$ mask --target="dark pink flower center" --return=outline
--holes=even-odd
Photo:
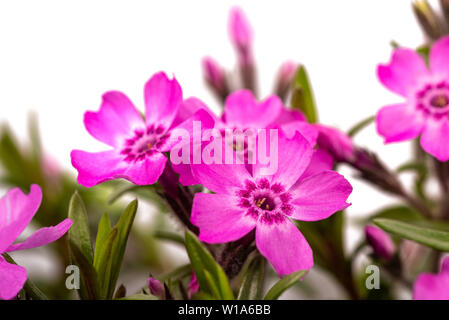
[[[262,178],[255,182],[251,181],[246,181],[245,188],[238,191],[237,195],[239,199],[239,206],[246,210],[246,214],[251,216],[257,219],[260,215],[265,221],[279,218],[279,215],[291,215],[292,211],[292,206],[290,203],[292,197],[280,183],[270,183],[268,179]]]
[[[120,153],[125,156],[125,161],[132,162],[141,161],[148,157],[153,155],[158,152],[161,147],[168,141],[169,135],[165,130],[164,126],[157,126],[151,125],[144,129],[136,129],[133,136],[125,141],[124,146]]]
[[[427,84],[424,88],[417,92],[416,97],[416,104],[418,109],[426,113],[437,117],[446,116],[449,114],[449,82],[443,81],[436,84]]]

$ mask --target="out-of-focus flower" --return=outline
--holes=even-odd
[[[191,299],[199,289],[199,284],[196,276],[195,273],[192,273],[191,281],[189,282],[188,289],[188,295],[189,299]]]
[[[320,124],[313,124],[314,128],[318,130],[318,135],[317,142],[320,148],[325,150],[332,155],[335,160],[339,162],[351,162],[354,158],[354,146],[352,141],[350,137],[346,134],[338,129]]]
[[[97,153],[93,153],[77,150],[73,150],[71,154],[72,164],[78,171],[78,182],[85,187],[90,187],[108,180],[124,178],[138,185],[147,185],[155,183],[163,172],[167,159],[164,153],[169,151],[178,143],[169,137],[174,129],[173,123],[182,102],[182,90],[176,79],[169,80],[165,73],[161,72],[154,75],[145,85],[145,121],[126,95],[117,91],[106,92],[103,96],[103,102],[98,112],[85,112],[84,123],[87,130],[92,136],[112,147],[114,149]],[[191,121],[187,120],[185,122],[178,124],[176,128],[182,128],[191,133],[192,128]],[[201,121],[207,114],[199,112],[197,120]]]
[[[298,64],[294,62],[290,61],[285,61],[281,66],[278,72],[274,91],[284,102],[286,98],[290,89],[297,70],[298,68]]]
[[[251,58],[251,49],[253,38],[253,31],[249,22],[243,10],[237,7],[235,7],[230,10],[229,19],[229,35],[232,43],[235,47],[239,53],[239,58],[244,61],[249,62],[247,60]]]
[[[437,41],[431,48],[429,59],[430,68],[427,67],[424,61],[415,51],[401,48],[394,51],[391,62],[386,65],[379,65],[377,70],[380,81],[390,90],[406,98],[406,102],[383,107],[378,113],[376,119],[378,133],[384,137],[386,143],[396,142],[413,139],[421,135],[421,146],[427,152],[443,162],[449,160],[449,112],[449,35]]]
[[[165,297],[165,289],[162,283],[158,280],[152,277],[149,277],[148,280],[148,286],[151,293],[153,295],[162,299]]]
[[[205,57],[202,62],[204,78],[209,86],[215,94],[220,100],[224,101],[229,93],[229,88],[228,83],[224,69],[211,57]]]
[[[334,213],[349,206],[346,200],[353,189],[344,177],[333,171],[326,171],[306,178],[300,179],[310,162],[313,155],[313,148],[305,138],[298,133],[291,139],[280,133],[278,144],[278,169],[273,175],[263,175],[261,170],[266,167],[257,162],[251,174],[243,164],[230,164],[192,165],[192,169],[199,182],[216,194],[196,193],[194,200],[191,221],[200,228],[199,240],[209,243],[221,243],[234,241],[243,237],[255,228],[256,243],[259,250],[271,263],[279,275],[283,276],[299,270],[307,270],[313,266],[313,256],[311,248],[302,234],[290,219],[309,221],[315,221],[327,218]]]
[[[57,240],[61,237],[68,231],[72,224],[71,220],[67,219],[56,226],[42,228],[38,230],[24,241],[13,244],[16,240],[29,224],[40,206],[42,198],[42,192],[39,186],[32,184],[30,192],[27,196],[18,188],[11,189],[7,194],[0,199],[0,299],[8,300],[14,298],[22,288],[26,281],[27,277],[25,268],[17,265],[8,263],[1,254],[20,250],[24,250],[42,246],[48,244]]]
[[[371,246],[373,250],[375,255],[388,261],[392,258],[395,252],[395,247],[394,243],[389,234],[388,234],[381,229],[377,227],[373,226],[365,226],[365,234],[367,242]]]
[[[436,274],[422,273],[424,274],[419,275],[414,285],[413,294],[413,299],[418,300],[449,300],[449,256],[443,259],[441,267],[440,273]]]

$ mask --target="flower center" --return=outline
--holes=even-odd
[[[424,88],[417,92],[416,97],[416,102],[417,108],[427,114],[438,117],[445,116],[449,114],[449,82],[443,81],[436,84],[427,84]]]
[[[147,157],[154,155],[165,143],[168,139],[169,135],[165,133],[165,130],[163,126],[156,126],[152,125],[144,129],[138,129],[134,131],[133,137],[126,140],[123,148],[120,153],[125,156],[125,161],[134,162],[143,160]]]
[[[442,108],[446,107],[449,103],[449,97],[443,94],[439,94],[441,95],[437,95],[431,98],[430,103],[433,106],[437,108]]]
[[[247,181],[244,189],[237,191],[237,195],[239,199],[239,206],[246,210],[246,214],[256,218],[263,215],[267,218],[274,218],[280,214],[285,215],[291,215],[292,207],[290,204],[291,196],[288,192],[285,192],[285,188],[281,185],[277,183],[270,183],[267,179],[263,178],[255,182],[251,181]]]

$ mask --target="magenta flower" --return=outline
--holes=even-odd
[[[449,115],[449,35],[435,42],[431,49],[429,59],[429,69],[424,61],[415,51],[401,48],[394,51],[391,62],[387,65],[380,65],[377,70],[380,81],[389,89],[405,98],[405,102],[384,107],[378,112],[376,120],[377,130],[385,139],[386,143],[396,142],[413,139],[421,135],[420,142],[424,150],[441,161],[449,160]]]
[[[32,184],[30,192],[27,196],[18,188],[11,189],[7,194],[0,199],[0,299],[8,300],[14,298],[22,288],[26,281],[27,277],[26,271],[23,267],[9,263],[3,258],[1,254],[10,252],[38,247],[48,244],[57,240],[61,237],[68,231],[72,224],[71,220],[67,219],[56,226],[41,228],[23,242],[12,244],[22,233],[30,222],[39,208],[42,198],[42,193],[40,187]]]
[[[251,175],[244,164],[232,164],[192,165],[192,169],[199,182],[216,194],[197,193],[194,199],[191,220],[200,229],[199,240],[209,243],[223,243],[237,240],[255,229],[256,244],[259,250],[271,263],[279,275],[283,276],[295,271],[309,269],[313,266],[313,253],[308,243],[291,219],[313,221],[324,219],[350,205],[346,201],[353,189],[344,177],[333,171],[325,171],[304,179],[300,178],[310,163],[314,150],[307,140],[298,133],[291,140],[280,133],[277,149],[283,153],[278,156],[278,170],[272,175],[261,175],[262,165],[255,164]]]
[[[124,178],[138,185],[148,185],[156,182],[164,170],[167,159],[163,153],[169,151],[174,147],[174,143],[170,137],[171,132],[174,128],[173,123],[182,102],[182,90],[176,79],[169,80],[165,73],[160,72],[154,75],[145,85],[145,121],[129,99],[123,93],[116,91],[107,92],[103,96],[103,102],[98,112],[86,112],[84,119],[85,127],[94,138],[111,146],[112,150],[94,153],[77,150],[73,150],[71,154],[72,164],[78,171],[78,182],[85,187],[90,187],[105,181],[120,178]],[[190,125],[184,122],[175,124],[188,130]],[[200,119],[203,115],[197,115]]]
[[[393,241],[388,233],[377,227],[373,226],[365,226],[365,233],[366,239],[368,243],[372,248],[374,252],[374,254],[388,261],[392,259],[396,249]]]
[[[434,274],[424,273],[419,275],[414,285],[413,295],[413,299],[418,300],[449,300],[449,256],[443,259],[440,274]]]
[[[243,10],[237,7],[235,7],[230,10],[229,21],[228,30],[229,28],[229,35],[232,43],[236,48],[239,54],[239,58],[246,61],[246,60],[251,59],[251,47],[253,39],[253,31],[251,26]]]
[[[162,299],[165,297],[165,289],[163,284],[158,280],[152,277],[149,277],[148,280],[148,286],[151,293],[153,295]]]

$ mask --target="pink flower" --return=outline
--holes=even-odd
[[[413,295],[413,299],[418,300],[449,300],[449,256],[443,259],[440,274],[434,274],[424,273],[419,275],[414,285]]]
[[[405,102],[384,107],[378,112],[376,120],[377,130],[385,139],[386,143],[396,142],[413,139],[421,135],[420,142],[423,149],[441,161],[449,160],[449,106],[449,35],[435,42],[431,49],[429,60],[430,64],[429,69],[424,61],[415,51],[401,48],[394,51],[391,62],[387,65],[379,65],[377,70],[380,81],[389,89],[405,98]]]
[[[152,277],[149,277],[148,280],[148,286],[151,293],[153,295],[162,299],[165,297],[165,289],[163,284],[158,280]]]
[[[14,298],[22,288],[27,278],[26,270],[22,267],[17,265],[8,263],[1,254],[10,252],[38,247],[48,244],[57,240],[65,234],[72,225],[72,221],[68,218],[56,226],[41,228],[28,238],[22,242],[13,244],[25,229],[39,208],[42,198],[42,193],[40,187],[32,184],[30,192],[27,196],[18,188],[11,189],[0,201],[0,299],[8,300]]]
[[[195,273],[193,272],[192,271],[192,276],[190,281],[188,285],[188,295],[189,299],[192,299],[194,295],[198,292],[199,288],[199,284]]]
[[[232,43],[242,55],[242,58],[248,58],[249,56],[253,38],[253,31],[249,22],[243,10],[237,7],[235,7],[230,10],[229,21],[229,35]]]
[[[78,171],[78,182],[85,187],[90,187],[108,180],[124,178],[138,185],[148,185],[156,182],[164,170],[167,159],[163,153],[171,150],[175,143],[170,138],[174,120],[182,101],[182,90],[176,79],[169,80],[165,73],[160,72],[154,75],[145,85],[145,121],[126,95],[117,91],[106,92],[103,96],[103,102],[98,112],[85,112],[84,123],[87,130],[94,138],[111,146],[111,150],[95,153],[73,150],[71,154],[72,164]],[[178,127],[185,127],[186,131],[192,129],[188,121],[181,123],[177,123]],[[198,114],[199,121],[204,114]]]
[[[373,226],[365,226],[365,233],[366,239],[376,255],[388,261],[392,259],[396,249],[394,243],[389,234],[388,234],[381,229],[377,227]]]
[[[314,128],[318,131],[318,135],[317,142],[319,147],[327,151],[336,161],[341,162],[349,162],[353,160],[355,155],[354,151],[354,146],[352,141],[350,137],[343,132],[337,129],[332,127],[319,124],[313,124]]]
[[[281,133],[279,137],[278,148],[281,152],[278,157],[278,169],[273,175],[261,175],[261,164],[255,164],[251,175],[244,164],[232,164],[192,165],[193,173],[200,183],[216,194],[197,193],[194,199],[191,220],[200,229],[199,240],[209,243],[223,243],[237,240],[255,229],[256,243],[259,250],[271,263],[281,276],[300,270],[310,269],[313,265],[313,253],[308,243],[291,219],[313,221],[324,219],[350,205],[346,201],[353,189],[344,177],[333,171],[327,171],[302,179],[301,176],[310,163],[313,153],[313,148],[305,138],[298,133],[290,140]]]

